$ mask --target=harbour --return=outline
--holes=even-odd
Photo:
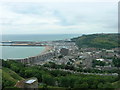
[[[0,44],[4,47],[7,46],[12,47],[17,46],[17,47],[21,46],[25,47],[24,46],[28,47],[26,46],[44,46],[44,50],[40,53],[36,55],[32,56],[34,55],[28,57],[22,58],[7,58],[7,60],[15,60],[22,63],[30,65],[36,64],[40,65],[39,64],[45,63],[45,61],[49,60],[57,55],[58,55],[58,54],[62,48],[66,48],[72,50],[73,48],[73,51],[75,47],[75,49],[77,48],[74,42],[67,40],[59,40],[57,41],[52,41],[38,42],[29,42],[23,41],[25,42],[21,41],[7,41],[9,42],[5,41],[1,42],[3,44]]]
[[[47,49],[47,51],[49,47],[47,46],[52,46],[52,42],[54,42],[62,40],[67,40],[65,39],[69,40],[69,39],[80,35],[76,34],[72,34],[66,35],[67,34],[51,35],[36,35],[32,34],[30,35],[2,35],[2,40],[0,42],[0,48],[1,54],[0,58],[3,59],[7,60],[8,59],[23,59],[31,57],[37,56],[43,53],[44,52],[46,52],[46,47]],[[56,45],[58,44],[55,45],[57,46],[60,44]]]
[[[2,52],[0,52],[1,54],[0,58],[5,60],[12,59],[23,59],[29,57],[35,56],[41,54],[45,49],[45,47],[37,46],[0,46],[0,50]]]

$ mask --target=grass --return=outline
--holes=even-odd
[[[19,80],[23,80],[23,78],[13,71],[7,68],[4,68],[3,66],[2,71],[3,78],[7,78],[9,80],[15,81],[15,82]]]
[[[7,68],[2,67],[4,68],[0,69],[0,73],[2,70],[2,83],[4,87],[13,86],[20,80],[21,80],[25,79],[23,78],[13,71]]]
[[[120,80],[118,81],[117,81],[111,84],[116,88],[119,88],[120,90]]]

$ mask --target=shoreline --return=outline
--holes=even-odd
[[[9,60],[9,59],[11,60],[11,59],[13,59],[13,60],[16,59],[17,60],[17,59],[26,59],[27,58],[35,57],[40,55],[43,55],[45,54],[54,48],[52,46],[49,46],[47,45],[47,46],[44,46],[44,49],[42,51],[39,51],[39,53],[33,56],[29,56],[24,58],[8,58],[3,60]],[[2,57],[1,59],[3,59]],[[31,47],[32,47],[32,46]],[[41,46],[40,46],[41,47]],[[42,47],[43,47],[43,46]]]
[[[21,58],[7,58],[5,59],[5,57],[4,60],[11,60],[13,59],[13,60],[17,59],[15,60],[19,59],[17,60],[21,59],[25,59],[35,57],[37,56],[46,54],[48,51],[52,50],[53,47],[51,46],[42,46],[43,47],[45,48],[43,50],[38,52],[38,54],[29,56],[27,57]],[[42,47],[40,46],[36,46],[39,47],[37,48]],[[30,46],[33,47],[35,46]],[[0,58],[1,59],[3,59],[3,58]]]
[[[39,54],[42,55],[53,49],[53,47],[51,46],[45,46],[45,49]]]

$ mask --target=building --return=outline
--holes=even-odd
[[[38,79],[34,77],[31,78],[19,81],[16,83],[15,87],[22,88],[26,88],[31,89],[29,88],[34,88],[34,90],[38,89]]]
[[[65,56],[68,55],[69,51],[69,49],[63,48],[60,50],[60,54]]]
[[[95,59],[98,61],[103,61],[105,60],[101,58],[99,59]]]

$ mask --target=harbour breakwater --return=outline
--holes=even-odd
[[[2,41],[1,43],[0,41],[0,46],[47,46],[48,42],[47,41],[39,42],[25,41]]]

